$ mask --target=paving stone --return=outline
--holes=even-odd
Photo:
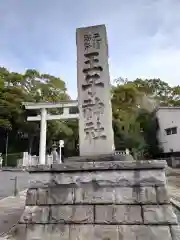
[[[115,203],[115,188],[109,187],[98,187],[96,188],[91,185],[92,186],[86,186],[85,184],[85,186],[78,188],[74,189],[75,191],[75,203],[97,203]]]
[[[84,170],[90,170],[95,169],[94,164],[93,162],[66,162],[68,163],[58,164],[52,164],[51,171],[62,172],[68,172]]]
[[[66,173],[54,174],[53,177],[53,182],[57,184],[72,184],[72,183],[80,185],[81,184],[96,182],[99,186],[110,186],[114,185],[123,186],[130,186],[134,184],[134,172],[132,171],[109,171],[105,172],[98,171],[94,172],[88,172],[70,173],[72,174]]]
[[[95,222],[98,223],[119,223],[123,224],[126,223],[131,224],[142,223],[141,211],[141,207],[140,206],[122,205],[104,205],[102,206],[98,205],[96,206],[95,207]]]
[[[49,189],[45,188],[38,188],[37,193],[37,205],[46,205],[49,203],[47,202]]]
[[[126,170],[132,170],[139,169],[137,170],[146,169],[164,169],[166,165],[166,161],[162,160],[155,160],[151,161],[118,161],[98,162],[94,162],[94,167],[97,169],[109,169]]]
[[[121,170],[148,169],[164,169],[167,165],[166,161],[162,160],[136,161],[119,161],[119,158],[121,158],[121,156],[116,156],[110,155],[112,156],[100,156],[95,158],[91,158],[87,159],[81,157],[77,157],[76,160],[78,160],[82,158],[81,161],[74,161],[68,162],[68,161],[62,164],[52,164],[51,166],[47,165],[43,165],[31,166],[27,168],[28,171],[32,173],[43,172],[61,172],[78,170],[93,170],[91,169],[98,170],[102,169],[100,170],[114,169]],[[116,159],[117,157],[117,161],[113,161]],[[106,161],[109,160],[111,161]]]
[[[135,225],[131,226],[125,225],[121,226],[118,226],[119,232],[119,240],[162,240],[160,239],[167,240],[172,240],[169,228],[169,226],[151,226]]]
[[[135,171],[134,177],[135,185],[148,186],[155,186],[162,185],[164,186],[166,182],[165,171],[159,170],[143,170],[141,171]]]
[[[37,201],[37,189],[29,189],[27,190],[26,201],[26,205],[36,205]]]
[[[95,225],[94,228],[94,237],[91,239],[96,240],[120,240],[119,237],[118,226],[108,225]]]
[[[94,229],[93,225],[86,224],[84,225],[79,225],[81,224],[73,225],[74,224],[70,225],[69,229],[70,233],[69,236],[69,240],[95,240],[94,237]]]
[[[71,204],[73,203],[73,199],[74,189],[72,188],[63,187],[61,184],[59,187],[53,187],[49,189],[47,202],[49,203],[47,204]]]
[[[115,203],[118,204],[130,204],[137,203],[137,199],[136,194],[133,193],[133,188],[131,187],[116,187],[114,188],[115,190]]]
[[[172,209],[172,206],[170,205],[147,205],[143,206],[144,223],[153,224],[177,224],[177,219],[175,214]]]
[[[179,240],[180,238],[180,226],[171,226],[170,229],[171,227],[172,240]]]
[[[27,231],[26,235],[24,239],[29,240],[39,240],[44,239],[45,225],[37,224],[29,224],[27,227]]]
[[[127,204],[144,203],[148,204],[152,203],[156,203],[156,192],[154,187],[104,187],[100,186],[94,187],[90,184],[86,184],[82,187],[76,188],[75,191],[75,203],[112,203]]]
[[[46,223],[48,222],[49,214],[49,207],[30,206],[26,206],[25,209],[25,210],[22,216],[21,215],[20,223]]]
[[[104,171],[88,172],[66,173],[53,174],[53,182],[58,185],[61,184],[73,184],[71,183],[79,184],[92,183],[90,182],[94,181],[101,186],[109,186],[116,185],[124,187],[129,186],[137,185],[146,186],[161,186],[165,185],[165,172],[161,170],[144,170],[140,171],[136,170],[135,171],[131,170],[117,171],[113,170],[111,171]]]
[[[134,187],[133,190],[133,195],[136,195],[137,202],[145,204],[155,203],[157,202],[156,193],[155,187]]]
[[[163,187],[157,187],[156,192],[157,190],[157,199],[158,203],[169,203],[170,202],[170,198],[168,194],[167,187],[165,186]]]
[[[32,176],[32,180],[30,180],[29,188],[42,188],[49,187],[51,185],[52,181],[52,175],[49,171],[49,173],[43,172],[44,173],[39,174],[41,173],[33,173]]]
[[[43,237],[42,239],[45,240],[69,240],[69,227],[68,225],[60,224],[49,224],[45,226]]]
[[[82,206],[73,205],[69,206],[52,206],[51,209],[50,222],[59,223],[63,222],[80,223],[93,223],[94,216],[93,215],[93,206]]]

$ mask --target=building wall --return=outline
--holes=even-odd
[[[160,144],[164,152],[164,153],[168,153],[172,151],[173,149],[173,152],[180,152],[180,108],[173,108],[163,107],[165,108],[160,108],[156,111],[156,115],[158,119],[159,125],[158,137]],[[178,133],[174,134],[167,135],[167,130],[165,129],[171,129],[175,127],[177,127],[177,132]]]

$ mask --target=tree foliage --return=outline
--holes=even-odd
[[[11,72],[4,68],[0,68],[0,124],[1,142],[0,153],[5,151],[6,136],[8,132],[9,138],[9,145],[8,150],[13,152],[20,151],[30,151],[33,153],[38,153],[39,135],[39,122],[26,122],[27,114],[38,114],[34,111],[30,111],[27,113],[23,106],[23,102],[42,102],[40,101],[58,102],[62,100],[70,100],[64,81],[59,78],[52,76],[48,74],[41,74],[35,70],[28,70],[23,74]],[[66,137],[70,137],[70,135],[73,135],[73,131],[65,123],[57,121],[49,121],[48,124],[48,134],[47,145],[50,146],[53,140],[62,135]]]
[[[156,135],[158,128],[158,123],[153,111],[157,106],[180,106],[180,86],[171,87],[165,82],[159,79],[146,79],[144,80],[139,78],[134,81],[129,81],[126,79],[119,78],[115,80],[116,85],[112,88],[112,97],[113,119],[113,123],[115,135],[115,144],[117,148],[130,148],[134,152],[138,155],[142,155],[145,157],[158,157],[160,153],[158,142]]]

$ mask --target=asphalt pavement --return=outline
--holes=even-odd
[[[28,188],[29,185],[30,175],[28,172],[18,171],[0,171],[0,199],[6,198],[6,197],[14,195],[15,183],[15,177],[17,177],[17,191],[19,192]]]
[[[15,226],[20,219],[21,216],[24,210],[25,204],[26,194],[26,190],[21,192],[15,197],[11,196],[12,197],[3,198],[5,199],[0,200],[0,236],[2,236],[2,234],[6,233],[14,226]]]

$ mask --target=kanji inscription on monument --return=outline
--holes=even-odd
[[[106,30],[105,25],[92,26],[94,27],[81,28],[77,29],[76,35],[77,47],[77,72],[78,90],[79,112],[80,116],[79,120],[80,146],[80,156],[90,156],[104,154],[111,154],[113,151],[114,140],[114,136],[112,126],[112,110],[111,106],[110,83],[108,60],[108,51]]]

